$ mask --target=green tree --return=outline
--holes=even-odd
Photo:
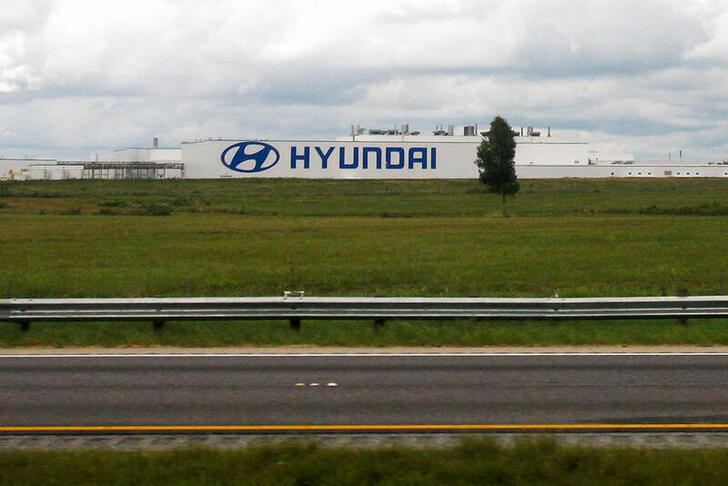
[[[480,171],[479,180],[488,186],[490,192],[501,194],[503,215],[506,216],[506,195],[514,195],[521,189],[515,173],[514,160],[516,143],[512,129],[506,120],[497,115],[490,124],[490,129],[485,135],[477,150],[477,158],[475,162]]]

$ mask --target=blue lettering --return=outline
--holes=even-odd
[[[364,147],[362,150],[362,165],[363,169],[368,169],[368,164],[369,154],[372,153],[376,155],[376,168],[381,170],[382,166],[382,153],[380,148],[376,147]]]
[[[408,152],[408,169],[414,169],[414,164],[421,164],[423,169],[427,169],[427,150],[424,148],[410,148]]]
[[[308,146],[304,147],[303,155],[297,155],[296,147],[292,145],[291,150],[291,157],[290,161],[291,165],[291,169],[296,169],[297,161],[303,161],[303,169],[309,169],[310,165],[310,149]]]
[[[334,150],[334,147],[329,147],[329,149],[324,153],[321,148],[317,146],[315,149],[321,159],[321,165],[322,169],[327,169],[328,165],[328,160],[329,158],[332,154]]]
[[[339,151],[339,165],[340,169],[355,169],[358,167],[359,157],[359,153],[358,148],[354,147],[354,158],[352,163],[347,164],[345,158],[345,148],[340,146]]]
[[[405,153],[403,148],[393,147],[388,147],[385,149],[386,167],[388,169],[403,169],[405,166]],[[398,154],[398,160],[396,164],[392,161],[392,154]]]
[[[340,169],[367,169],[371,168],[382,169],[406,169],[412,170],[416,168],[427,169],[433,169],[437,169],[437,151],[435,147],[428,148],[422,147],[414,147],[407,149],[400,147],[387,147],[383,150],[379,147],[353,147],[352,159],[347,160],[347,147],[338,147],[338,164]],[[292,170],[299,167],[301,161],[303,169],[309,169],[311,162],[311,146],[301,147],[291,146],[290,166]],[[327,170],[337,147],[333,146],[324,147],[314,146],[314,150],[321,162],[321,168]]]

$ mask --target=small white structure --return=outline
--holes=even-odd
[[[114,151],[114,157],[116,161],[125,162],[181,162],[181,148],[159,148],[158,137],[154,137],[152,147],[142,148],[127,148]]]
[[[60,165],[58,161],[54,159],[0,159],[0,180],[20,181],[21,180],[57,180],[81,178],[82,174],[82,166],[68,165],[64,164]]]
[[[158,137],[154,137],[152,147],[119,149],[114,152],[115,162],[106,163],[103,169],[114,170],[114,178],[135,179],[159,179],[184,178],[185,174],[181,158],[181,148],[159,148]]]

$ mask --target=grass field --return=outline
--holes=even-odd
[[[500,446],[491,440],[469,439],[452,448],[420,448],[388,447],[375,449],[327,448],[305,443],[288,443],[253,447],[237,450],[188,449],[158,452],[60,451],[50,452],[0,452],[0,482],[4,485],[94,485],[98,484],[119,485],[173,484],[182,485],[224,484],[239,485],[390,485],[573,484],[607,485],[724,484],[728,481],[728,450],[662,450],[563,446],[550,439],[531,440],[511,447]]]
[[[306,295],[395,296],[608,296],[725,294],[728,288],[728,252],[722,251],[728,228],[728,181],[704,179],[522,181],[522,192],[508,202],[511,218],[500,217],[500,201],[474,181],[326,181],[244,180],[0,182],[0,297],[279,296],[285,290],[304,290]],[[320,322],[312,342],[323,344],[405,344],[504,344],[521,344],[518,338],[503,338],[517,329],[544,344],[579,341],[618,343],[635,342],[635,336],[617,331],[621,323],[588,325],[611,330],[600,336],[585,331],[583,324],[503,324],[508,330],[491,332],[492,324],[465,323],[448,339],[439,329],[440,323],[412,324],[419,337],[356,330],[360,325],[333,326]],[[666,338],[664,322],[638,326],[651,331],[639,341],[726,343],[714,323],[690,324],[702,331],[671,330]],[[216,342],[280,344],[303,337],[272,339],[271,332],[249,336],[256,324],[242,324]],[[0,343],[72,344],[66,340],[44,342],[39,331],[16,339],[13,329],[0,329]],[[160,342],[160,335],[127,340],[128,344]],[[207,324],[200,328],[215,335],[226,325]],[[47,336],[75,326],[47,326]],[[70,331],[79,344],[89,338]]]
[[[728,230],[728,217],[649,216],[476,218],[472,217],[419,217],[415,218],[242,216],[225,214],[174,214],[168,216],[0,215],[3,224],[0,289],[16,297],[78,297],[216,295],[281,295],[285,289],[303,289],[310,295],[471,296],[538,296],[667,295],[685,287],[693,294],[723,293],[728,287],[728,254],[721,251],[722,241]]]
[[[43,214],[153,214],[165,208],[172,212],[209,214],[213,213],[292,217],[311,216],[333,217],[350,216],[397,217],[497,217],[500,213],[500,198],[485,191],[484,186],[473,180],[403,180],[399,181],[363,180],[230,179],[223,180],[102,181],[94,180],[0,182],[0,209],[4,213]],[[520,193],[508,202],[512,216],[551,217],[609,215],[620,214],[728,215],[728,180],[716,179],[589,180],[560,179],[556,180],[522,180]]]

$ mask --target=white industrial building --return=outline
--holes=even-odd
[[[121,149],[114,152],[114,161],[60,161],[53,159],[0,159],[0,180],[64,179],[156,179],[179,178],[200,179],[265,177],[270,178],[397,179],[472,179],[478,177],[478,170],[474,163],[477,147],[483,139],[475,124],[456,129],[452,126],[438,128],[426,135],[409,130],[407,125],[387,130],[367,130],[353,126],[350,136],[327,140],[270,140],[262,139],[234,140],[212,139],[182,143],[180,148],[160,148],[155,137],[151,147]],[[550,127],[543,133],[527,127],[514,132],[516,143],[515,163],[517,176],[522,179],[543,178],[714,177],[728,177],[728,163],[644,162],[635,161],[633,154],[613,154],[596,152],[588,143],[566,140],[552,135]]]
[[[116,150],[114,156],[115,161],[120,162],[182,162],[181,155],[181,148],[160,148],[158,138],[154,136],[152,147],[140,148],[128,148]]]
[[[476,151],[483,138],[475,125],[463,127],[456,132],[455,127],[440,128],[427,135],[409,131],[407,124],[390,130],[368,130],[352,127],[351,136],[328,140],[207,140],[182,143],[182,158],[187,178],[244,178],[257,177],[280,178],[393,179],[471,179],[479,176],[475,163]],[[651,163],[635,162],[633,154],[596,152],[588,143],[571,141],[552,136],[550,127],[544,134],[529,127],[514,132],[516,143],[515,163],[517,176],[522,179],[541,178],[712,177],[728,177],[728,163],[707,163],[703,164],[660,162]]]
[[[0,159],[0,180],[53,180],[76,179],[161,179],[180,178],[184,177],[184,166],[181,159],[181,148],[159,148],[156,137],[151,148],[131,148],[114,151],[114,160],[108,161],[95,159],[91,161],[63,161],[55,159]]]
[[[57,160],[53,159],[8,159],[2,158],[0,161],[0,180],[53,180],[81,178],[81,170],[74,167],[66,166],[59,166]]]

